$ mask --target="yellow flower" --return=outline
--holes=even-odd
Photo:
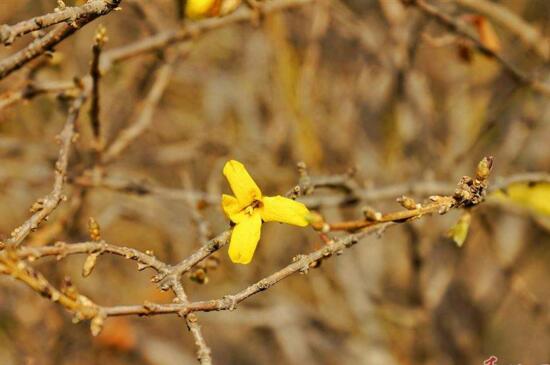
[[[226,15],[234,11],[240,4],[242,0],[187,0],[185,8],[185,12],[187,17],[191,19],[199,19],[207,17],[220,16]]]
[[[275,221],[303,227],[308,225],[309,210],[304,204],[281,196],[268,197],[264,196],[242,163],[231,159],[224,165],[223,172],[235,196],[222,194],[222,208],[230,220],[236,224],[232,233],[228,252],[231,259],[234,263],[247,264],[251,261],[260,237],[262,221],[266,222]]]

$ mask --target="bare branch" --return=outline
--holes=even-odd
[[[185,317],[188,328],[195,340],[195,344],[197,347],[197,357],[201,365],[212,365],[211,351],[206,342],[202,333],[201,327],[198,322],[197,315],[194,313],[188,313]],[[184,305],[190,303],[185,292],[183,286],[179,280],[173,282],[172,289],[176,295],[179,303]]]

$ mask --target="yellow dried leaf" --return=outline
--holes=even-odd
[[[499,38],[496,32],[490,22],[486,18],[482,18],[483,20],[479,22],[479,24],[476,23],[481,42],[488,48],[496,52],[500,52],[501,46]]]
[[[462,214],[462,215],[457,222],[449,231],[448,236],[456,243],[458,247],[462,246],[467,238],[470,226],[471,220],[471,214],[468,210]]]
[[[492,51],[498,53],[501,49],[501,45],[500,40],[494,28],[489,20],[485,17],[481,15],[470,15],[465,17],[465,20],[470,22],[474,27],[476,31],[480,41],[483,45]]]
[[[529,210],[534,213],[542,215],[550,216],[550,183],[538,183],[534,184],[526,183],[517,183],[509,185],[506,189],[496,191],[489,195],[489,199],[496,202],[504,204],[513,204]]]

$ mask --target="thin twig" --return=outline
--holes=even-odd
[[[58,242],[51,246],[37,247],[21,247],[14,253],[21,259],[33,261],[42,258],[50,256],[54,256],[58,258],[62,258],[67,256],[81,254],[92,254],[96,253],[103,254],[111,254],[123,257],[129,260],[136,261],[139,265],[139,269],[142,270],[149,267],[160,273],[166,272],[169,266],[158,259],[151,253],[145,253],[133,248],[110,244],[104,241],[85,241],[87,242],[72,243]]]
[[[198,321],[196,313],[190,313],[184,316],[187,324],[188,328],[195,340],[195,344],[197,347],[197,358],[202,365],[212,365],[211,351],[206,342],[202,333],[201,327]],[[179,303],[185,305],[190,303],[185,292],[183,286],[179,280],[173,282],[172,289],[176,295]]]
[[[99,66],[101,53],[104,45],[107,40],[106,31],[105,27],[100,25],[96,32],[95,41],[92,50],[93,56],[91,64],[90,73],[92,80],[91,100],[91,104],[89,113],[91,126],[94,139],[94,147],[97,151],[101,151],[103,147],[100,118],[100,99],[99,84],[101,76],[101,72]]]
[[[420,218],[422,216],[442,211],[445,212],[453,207],[456,202],[454,198],[450,196],[438,196],[433,198],[436,200],[425,205],[422,205],[415,209],[405,210],[383,214],[378,219],[374,220],[366,219],[327,224],[328,223],[319,223],[315,225],[315,228],[325,231],[353,231],[367,227],[374,226],[384,222],[391,222],[398,223]]]

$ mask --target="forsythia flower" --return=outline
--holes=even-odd
[[[247,171],[242,163],[231,159],[224,165],[223,174],[227,179],[235,196],[222,194],[222,208],[231,221],[236,224],[232,232],[228,253],[233,263],[247,264],[251,261],[260,237],[262,221],[266,222],[275,221],[303,227],[308,225],[309,211],[305,205],[299,202],[280,196],[267,197],[262,195],[261,191]]]
[[[234,11],[240,4],[242,0],[187,0],[185,10],[186,16],[191,19],[199,19],[207,17],[220,16],[226,15]]]

